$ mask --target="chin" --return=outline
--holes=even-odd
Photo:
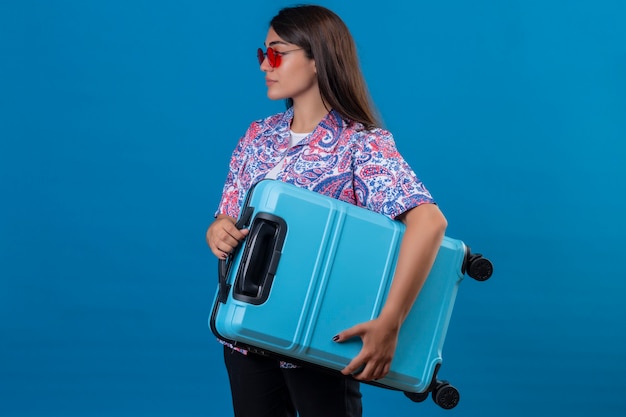
[[[269,91],[268,90],[267,96],[269,99],[274,100],[283,100],[287,98],[284,95],[273,93]]]

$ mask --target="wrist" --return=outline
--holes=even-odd
[[[378,317],[378,321],[382,323],[386,328],[395,332],[399,332],[399,331],[404,319],[403,315],[398,312],[383,309]]]

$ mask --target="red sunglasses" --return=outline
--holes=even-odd
[[[257,56],[260,66],[264,61],[266,56],[269,63],[272,68],[278,68],[280,65],[282,56],[286,54],[291,52],[296,51],[303,49],[304,48],[299,48],[286,51],[279,52],[268,46],[266,53],[260,47],[257,51]]]

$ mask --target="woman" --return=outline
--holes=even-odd
[[[442,241],[447,223],[431,196],[397,150],[391,134],[378,126],[360,69],[353,38],[343,21],[333,12],[320,6],[306,5],[282,9],[271,21],[265,42],[266,51],[258,50],[260,67],[264,74],[270,100],[287,100],[287,111],[252,123],[234,151],[216,218],[207,231],[207,242],[214,255],[223,260],[244,239],[248,231],[234,227],[247,190],[263,178],[274,178],[367,208],[403,222],[406,226],[391,290],[378,318],[341,331],[333,340],[340,343],[354,337],[362,338],[362,350],[342,371],[342,375],[292,365],[225,346],[224,355],[230,381],[236,417],[251,416],[358,416],[362,415],[359,382],[380,379],[387,374],[395,351],[399,330],[426,278]]]

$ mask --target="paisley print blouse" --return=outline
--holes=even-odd
[[[279,163],[284,165],[276,179],[372,210],[394,218],[412,208],[424,203],[434,203],[433,198],[398,151],[391,133],[379,128],[368,130],[358,123],[343,119],[336,111],[330,111],[312,133],[290,148],[289,143],[291,122],[293,118],[293,108],[284,112],[253,122],[238,143],[232,155],[221,201],[216,214],[225,214],[237,218],[244,202],[245,194],[253,185],[262,180],[271,169]]]

